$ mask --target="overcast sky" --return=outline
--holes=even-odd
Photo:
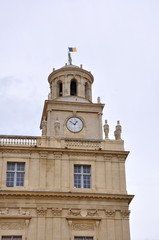
[[[159,228],[158,224],[159,204],[159,90],[159,0],[153,0],[44,0],[0,0],[0,134],[25,135],[40,135],[39,126],[44,102],[49,92],[49,87],[47,79],[53,68],[61,68],[67,61],[67,47],[77,47],[77,53],[72,53],[73,64],[80,66],[81,62],[84,68],[93,73],[95,80],[93,87],[93,99],[94,103],[99,95],[105,106],[103,120],[107,119],[110,126],[110,137],[114,138],[113,134],[117,119],[121,121],[122,129],[122,137],[125,141],[125,149],[130,151],[126,164],[127,186],[128,193],[136,195],[130,205],[131,213],[130,222],[131,240],[159,240]]]

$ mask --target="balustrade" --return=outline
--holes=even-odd
[[[0,135],[0,143],[1,147],[3,145],[24,145],[33,146],[37,145],[37,139],[40,137],[32,136],[26,136],[10,135]]]

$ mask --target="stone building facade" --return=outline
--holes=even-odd
[[[103,140],[102,112],[104,107],[99,98],[97,103],[92,103],[92,86],[94,79],[92,74],[81,67],[66,64],[65,66],[57,70],[53,69],[53,72],[49,75],[48,80],[50,87],[50,92],[44,104],[40,127],[42,131],[42,136],[16,136],[0,135],[0,240],[37,240],[130,240],[129,219],[129,205],[134,195],[127,195],[125,173],[125,161],[129,152],[124,150],[124,142],[121,138],[121,127],[118,121],[114,134],[115,140],[109,139],[109,126],[106,120],[104,127],[105,136]]]

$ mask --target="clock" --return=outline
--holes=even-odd
[[[67,128],[72,132],[76,133],[82,130],[83,128],[83,124],[82,120],[76,117],[72,117],[68,119],[67,122]]]

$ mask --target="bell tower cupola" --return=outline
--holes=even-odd
[[[50,89],[49,100],[65,101],[78,102],[92,102],[92,84],[94,80],[93,75],[89,72],[83,69],[81,64],[80,67],[73,65],[69,65],[65,64],[65,66],[57,70],[53,69],[53,71],[50,75],[49,74],[48,81],[50,85]]]

